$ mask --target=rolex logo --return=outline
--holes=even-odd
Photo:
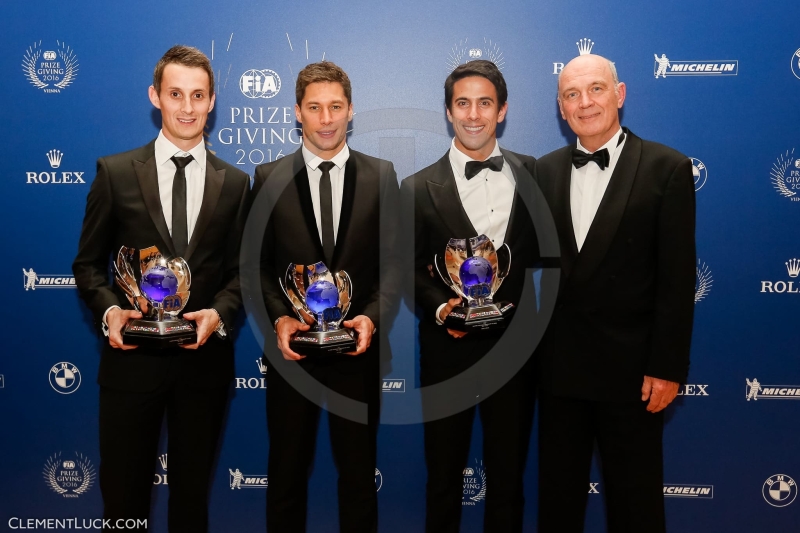
[[[800,259],[792,258],[784,264],[786,265],[789,277],[794,278],[798,277],[800,274]]]
[[[267,372],[267,368],[265,364],[263,362],[261,358],[257,358],[256,360],[259,370],[262,375],[265,375]]]
[[[164,453],[166,454],[161,454],[158,458],[159,461],[162,467],[165,471],[167,470],[167,466],[168,454]]]
[[[54,149],[47,152],[47,157],[49,161],[51,168],[55,169],[60,167],[61,162],[63,154],[60,150]]]
[[[576,44],[579,51],[579,55],[585,55],[590,54],[593,47],[594,43],[591,39],[587,38],[581,38]]]

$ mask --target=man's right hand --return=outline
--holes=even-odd
[[[286,360],[297,361],[306,357],[299,354],[290,349],[289,343],[293,335],[299,331],[308,331],[310,326],[301,322],[298,320],[289,316],[281,316],[278,320],[275,326],[275,330],[277,335],[278,347]]]
[[[127,323],[131,320],[142,318],[142,314],[134,310],[123,310],[117,307],[113,307],[108,312],[106,316],[106,321],[108,329],[108,333],[109,343],[111,347],[126,350],[134,349],[138,347],[137,345],[127,345],[123,343],[122,336],[122,330]]]
[[[449,315],[456,306],[460,305],[462,301],[460,297],[456,297],[449,300],[445,306],[441,310],[439,316],[439,320],[443,323],[448,315]],[[463,337],[468,333],[451,329],[447,329],[447,332],[453,337],[458,339]]]

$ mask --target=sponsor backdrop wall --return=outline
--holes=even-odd
[[[501,67],[509,86],[509,113],[499,141],[511,150],[540,156],[573,140],[558,115],[555,99],[557,73],[565,63],[585,49],[612,58],[629,89],[622,122],[640,136],[667,144],[692,157],[696,177],[698,258],[695,329],[690,380],[668,413],[665,435],[666,505],[671,532],[796,531],[800,526],[796,481],[800,481],[800,370],[797,328],[800,252],[796,229],[800,215],[800,31],[800,3],[788,0],[764,3],[677,0],[668,4],[571,1],[426,2],[413,0],[388,4],[362,1],[290,2],[144,1],[140,2],[42,2],[4,2],[0,36],[2,86],[0,213],[6,259],[1,263],[3,348],[0,358],[0,457],[0,530],[19,525],[12,518],[99,518],[103,512],[97,477],[98,340],[75,290],[71,269],[96,158],[142,145],[156,136],[161,120],[146,98],[154,64],[176,42],[195,45],[211,56],[217,77],[217,102],[207,133],[208,148],[252,175],[254,165],[288,155],[300,147],[301,132],[293,114],[295,76],[305,64],[325,58],[344,66],[352,79],[355,114],[349,141],[353,148],[394,161],[400,179],[432,163],[448,149],[450,134],[444,112],[442,82],[456,64],[476,58],[490,58]],[[211,493],[211,531],[260,531],[265,525],[266,460],[265,393],[258,341],[243,318],[237,342],[236,379]],[[415,366],[414,317],[405,309],[392,330],[396,362],[385,383],[377,478],[382,532],[422,531],[425,477]],[[309,532],[337,531],[336,480],[323,416],[316,460],[310,483]],[[477,420],[468,469],[464,472],[463,531],[480,531],[485,494],[493,485],[484,468]],[[153,458],[153,531],[164,532],[170,462],[163,442],[161,455]],[[537,486],[535,439],[527,472],[526,531],[535,531],[537,491],[561,491],[561,486]],[[596,466],[590,479],[587,532],[605,532],[602,506],[604,487]]]

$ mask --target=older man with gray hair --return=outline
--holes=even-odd
[[[662,435],[665,409],[674,399],[688,372],[695,284],[695,203],[691,160],[673,149],[641,139],[620,125],[619,113],[626,96],[626,85],[619,81],[613,62],[596,55],[581,55],[566,65],[559,78],[557,99],[561,114],[577,137],[577,144],[554,151],[535,162],[535,177],[549,204],[559,233],[562,272],[556,308],[539,350],[540,372],[540,533],[570,533],[583,531],[590,467],[595,441],[600,451],[609,533],[661,533],[666,530],[663,497]]]

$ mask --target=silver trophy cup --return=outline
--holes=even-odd
[[[494,302],[494,296],[510,271],[511,257],[510,248],[505,243],[497,250],[485,234],[467,239],[450,239],[443,258],[438,255],[434,257],[434,265],[441,278],[462,300],[462,304],[454,308],[446,318],[444,324],[447,328],[459,331],[481,333],[504,329],[515,308],[511,302]]]
[[[341,324],[349,309],[351,301],[352,285],[349,275],[343,270],[332,274],[323,262],[319,262],[309,266],[290,264],[283,280],[278,279],[281,287],[300,321],[311,326],[311,330],[298,332],[290,342],[291,349],[300,355],[316,355],[354,351],[356,347],[356,334],[352,329],[342,328]]]
[[[132,306],[144,316],[140,319],[130,321],[123,330],[123,343],[128,344],[161,348],[178,345],[195,343],[197,339],[195,328],[190,322],[178,317],[188,301],[191,282],[191,274],[187,263],[183,258],[165,259],[156,246],[139,249],[139,277],[135,276],[136,249],[122,246],[119,252],[114,267],[116,283],[125,293]]]

